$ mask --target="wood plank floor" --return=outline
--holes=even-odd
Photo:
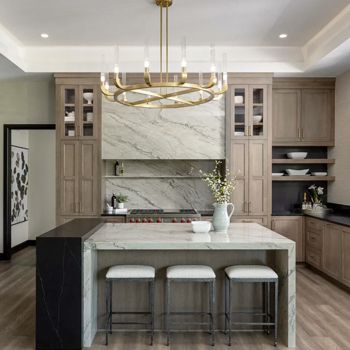
[[[297,267],[297,350],[350,350],[350,295],[305,267]],[[29,247],[14,255],[11,262],[0,261],[0,350],[17,350],[34,349],[35,319],[35,247]],[[208,345],[208,335],[199,333],[173,334],[171,347],[165,347],[165,338],[163,334],[156,334],[154,350],[197,350],[214,349]],[[110,338],[108,349],[121,350],[141,350],[152,349],[148,344],[148,337],[145,333],[114,333]],[[272,339],[259,333],[234,333],[232,350],[259,350],[276,349],[272,345]],[[98,350],[107,349],[104,345],[104,336],[100,333],[96,338],[92,350]],[[221,333],[217,335],[216,349],[229,349],[226,344],[226,337]],[[288,349],[280,344],[277,349]]]

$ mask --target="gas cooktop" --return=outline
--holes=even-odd
[[[199,213],[194,209],[133,209],[130,211],[130,215],[160,215],[164,214],[171,215],[182,215],[180,214],[189,215],[194,215]]]

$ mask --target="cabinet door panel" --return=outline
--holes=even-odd
[[[334,225],[330,224],[325,225],[323,242],[324,242],[323,252],[322,267],[325,272],[334,278],[339,278],[341,275],[341,266],[342,236],[342,232],[339,228]]]
[[[249,142],[249,215],[267,215],[268,210],[267,205],[268,201],[267,172],[267,141],[254,140]]]
[[[76,141],[71,142],[67,141],[61,143],[60,174],[61,172],[60,181],[60,185],[61,189],[59,194],[60,198],[60,211],[62,215],[72,215],[77,214],[78,196],[78,180],[79,176],[78,167],[78,145]]]
[[[275,89],[273,92],[273,121],[272,126],[273,142],[278,143],[284,143],[288,142],[299,141],[300,116],[301,108],[301,95],[300,90],[296,89]]]
[[[342,241],[342,282],[349,286],[350,286],[350,231],[347,230],[343,232]]]
[[[333,120],[332,108],[333,104],[332,99],[333,93],[329,90],[311,90],[303,90],[302,95],[302,116],[301,120],[302,136],[302,141],[329,142],[333,141],[333,125],[332,118]]]
[[[300,217],[284,218],[276,217],[272,219],[272,230],[296,242],[296,262],[304,262],[304,239],[302,223],[302,218]]]
[[[86,215],[93,215],[96,213],[97,193],[97,160],[96,162],[97,156],[96,145],[93,141],[89,142],[81,142],[81,148],[80,165],[81,171],[80,194],[81,198],[80,209],[80,213]]]
[[[236,176],[237,178],[236,188],[233,192],[232,197],[232,202],[234,203],[235,207],[234,215],[248,215],[248,140],[236,140],[232,142],[231,151],[231,174]]]

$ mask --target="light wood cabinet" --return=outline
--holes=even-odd
[[[299,140],[300,121],[301,107],[301,91],[297,89],[280,89],[278,90],[273,90],[273,113],[272,136],[275,143],[295,142]]]
[[[303,142],[323,142],[328,143],[334,141],[334,132],[333,91],[321,89],[304,89],[302,92],[302,96],[301,101],[302,101],[300,130],[300,137]]]
[[[323,271],[335,279],[339,279],[341,276],[341,268],[342,258],[341,254],[342,248],[342,232],[341,228],[335,225],[326,223],[324,226],[323,237],[323,241],[324,247],[322,257],[322,267]]]
[[[343,230],[342,235],[342,255],[341,253],[342,261],[342,265],[341,278],[343,283],[350,287],[350,229],[348,228],[347,228]]]
[[[271,229],[276,232],[288,238],[296,243],[296,262],[304,262],[305,260],[304,238],[303,221],[303,216],[276,216],[271,218]]]
[[[327,222],[327,221],[307,217],[305,218],[306,236],[306,262],[313,266],[334,279],[350,287],[350,228],[340,225]]]
[[[249,84],[245,85],[231,85],[230,87],[228,103],[229,113],[231,121],[231,132],[233,138],[266,138],[268,133],[267,131],[268,127],[268,96],[268,89],[267,85],[261,84]]]
[[[311,146],[334,146],[334,82],[311,80],[297,80],[285,81],[281,84],[277,78],[277,84],[274,83],[273,96],[272,129],[273,145],[290,146],[298,145]]]
[[[56,88],[57,161],[57,219],[59,223],[67,222],[70,218],[99,216],[101,196],[100,176],[101,160],[100,150],[101,136],[101,117],[99,79],[97,75],[87,74],[55,74]]]
[[[237,181],[236,188],[232,195],[232,201],[235,206],[234,216],[250,215],[259,216],[268,215],[268,177],[267,142],[263,140],[233,140],[231,146],[231,156],[230,169],[231,173],[237,176]]]

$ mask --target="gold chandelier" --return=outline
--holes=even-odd
[[[226,55],[223,56],[223,66],[222,73],[217,72],[215,61],[215,50],[213,46],[211,49],[211,69],[209,81],[205,85],[203,82],[203,74],[199,72],[198,79],[198,83],[191,83],[187,82],[187,73],[186,44],[183,40],[182,49],[182,55],[180,80],[176,74],[173,74],[173,81],[170,81],[168,47],[169,42],[168,37],[169,18],[168,13],[169,8],[172,4],[173,0],[155,0],[156,5],[160,7],[160,64],[159,81],[155,82],[151,80],[150,65],[148,54],[148,48],[145,49],[144,74],[144,83],[130,85],[126,85],[126,76],[124,72],[120,81],[119,63],[115,63],[113,84],[116,86],[111,89],[109,85],[109,73],[101,73],[101,91],[108,100],[112,102],[117,102],[127,106],[150,108],[179,108],[200,105],[208,102],[212,100],[221,98],[228,88],[227,82]],[[163,13],[165,9],[165,62],[163,62]],[[165,72],[162,71],[165,63]]]

